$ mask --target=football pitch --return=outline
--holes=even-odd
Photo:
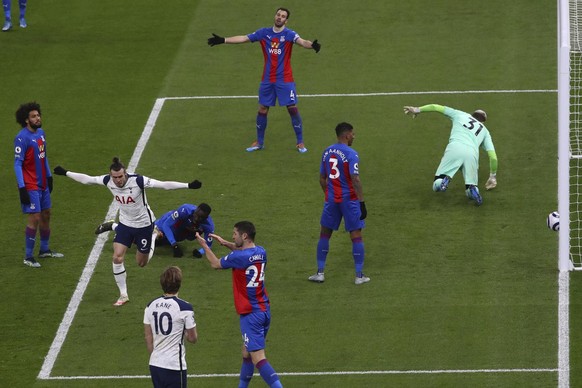
[[[240,337],[232,297],[230,273],[212,270],[206,261],[187,257],[194,244],[181,243],[187,256],[176,260],[168,247],[159,247],[149,265],[140,269],[134,262],[134,248],[126,257],[130,303],[118,309],[111,306],[118,296],[111,269],[111,235],[94,236],[95,225],[113,216],[110,193],[103,187],[81,185],[63,177],[55,177],[51,246],[66,255],[65,259],[43,260],[40,270],[22,266],[24,220],[19,211],[10,148],[17,128],[12,115],[19,103],[34,99],[42,104],[50,164],[93,175],[105,174],[113,156],[120,156],[130,169],[159,180],[203,181],[202,190],[148,191],[149,202],[157,216],[182,204],[206,202],[212,206],[217,233],[230,238],[233,223],[247,218],[257,225],[257,241],[269,254],[266,284],[272,304],[273,319],[265,353],[286,386],[389,387],[561,387],[582,385],[580,338],[575,329],[581,321],[579,273],[560,275],[557,270],[557,235],[545,227],[545,216],[557,207],[556,41],[555,4],[493,1],[485,8],[469,9],[465,2],[448,0],[438,9],[421,0],[406,3],[289,1],[289,27],[323,44],[319,54],[296,47],[292,58],[308,153],[296,153],[290,119],[284,108],[271,108],[264,151],[245,153],[255,134],[256,94],[263,58],[257,45],[207,47],[206,38],[213,32],[227,36],[248,33],[270,24],[277,5],[243,1],[118,2],[106,0],[98,4],[51,0],[29,5],[29,28],[0,35],[0,48],[8,54],[2,80],[8,93],[0,95],[4,151],[0,156],[5,185],[0,185],[3,245],[0,263],[2,278],[0,386],[72,387],[149,386],[148,356],[143,337],[143,310],[147,302],[160,294],[159,275],[167,265],[180,265],[185,277],[180,296],[194,304],[200,340],[187,348],[189,385],[201,387],[236,386],[240,361]],[[355,124],[363,187],[369,212],[364,233],[368,285],[354,286],[350,237],[341,229],[332,237],[324,284],[311,284],[306,278],[314,272],[322,197],[318,176],[320,152],[335,141],[334,126],[342,120]],[[431,192],[432,177],[447,141],[451,123],[439,114],[425,114],[413,120],[402,113],[402,106],[437,103],[465,110],[485,109],[499,159],[498,187],[488,193],[483,186],[489,169],[486,155],[481,153],[480,178],[484,204],[477,209],[465,196],[460,173],[443,195]],[[250,386],[265,386],[257,374]],[[228,253],[223,247],[213,247],[220,256]]]

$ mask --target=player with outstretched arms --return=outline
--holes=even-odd
[[[129,301],[126,280],[126,270],[124,266],[124,258],[127,250],[134,242],[137,246],[136,261],[139,266],[143,267],[148,263],[155,217],[149,206],[146,195],[146,189],[155,188],[168,190],[183,189],[199,189],[202,183],[197,180],[189,183],[170,181],[161,181],[137,174],[129,174],[119,158],[115,157],[111,165],[109,175],[91,176],[81,173],[69,171],[58,165],[54,170],[54,174],[67,176],[77,182],[89,185],[101,185],[108,188],[119,207],[119,223],[109,221],[102,224],[96,230],[97,234],[111,230],[116,232],[113,244],[113,272],[115,280],[119,289],[120,295],[114,306],[121,306]]]
[[[452,126],[447,147],[435,174],[433,185],[433,191],[438,192],[446,191],[450,182],[455,174],[459,169],[462,171],[465,183],[465,192],[467,197],[475,202],[477,206],[481,205],[483,200],[478,188],[479,147],[488,153],[490,168],[490,174],[485,186],[488,191],[497,187],[497,174],[498,162],[494,145],[489,131],[484,124],[487,119],[487,113],[482,110],[476,110],[471,114],[445,106],[436,104],[430,104],[419,107],[405,106],[404,113],[410,115],[414,118],[417,114],[428,112],[438,112],[448,117],[452,121]]]
[[[226,37],[222,37],[215,34],[207,41],[211,47],[221,44],[239,44],[253,42],[260,42],[263,54],[264,64],[262,79],[259,88],[259,107],[256,119],[257,138],[246,151],[251,152],[260,150],[264,148],[265,133],[267,128],[267,115],[271,106],[275,106],[278,99],[279,105],[287,108],[296,137],[296,147],[299,153],[307,152],[303,139],[303,122],[297,107],[297,96],[296,85],[292,74],[291,59],[293,45],[297,44],[306,49],[313,49],[317,54],[322,47],[317,40],[311,41],[301,38],[298,33],[286,27],[290,14],[289,8],[278,8],[274,18],[274,26],[261,28],[254,32],[247,35],[241,35]]]

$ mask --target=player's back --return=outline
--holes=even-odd
[[[490,135],[488,130],[485,125],[473,117],[468,113],[447,107],[443,113],[450,118],[452,122],[452,127],[449,142],[457,141],[469,146],[478,152],[479,147],[488,137],[490,140]]]
[[[331,202],[354,201],[358,199],[357,194],[353,186],[352,175],[359,175],[359,157],[356,151],[346,144],[338,143],[327,147],[322,154],[322,160],[320,168],[320,173],[327,178],[327,184],[325,198],[327,202]]]
[[[169,297],[162,296],[148,303],[144,313],[144,323],[148,323],[152,329],[154,349],[150,357],[150,364],[158,367],[175,370],[186,369],[185,351],[183,337],[184,330],[195,327],[194,314],[193,308],[191,304],[175,296]]]

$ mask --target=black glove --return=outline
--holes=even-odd
[[[57,175],[67,175],[65,174],[69,171],[59,165],[54,168],[53,173]]]
[[[216,45],[223,44],[225,43],[225,38],[223,37],[221,37],[213,33],[211,38],[208,38],[208,45],[212,47]]]
[[[28,205],[31,203],[29,194],[26,188],[24,187],[20,188],[19,187],[20,202],[24,205]]]
[[[319,43],[318,43],[317,39],[312,42],[312,47],[315,51],[317,53],[319,52],[321,48],[321,44]]]
[[[191,181],[193,182],[188,183],[188,188],[191,189],[197,189],[201,188],[202,184],[203,183],[197,180]]]
[[[202,255],[197,248],[195,248],[192,253],[195,258],[201,258],[202,256]]]
[[[173,251],[173,257],[178,258],[183,257],[183,252],[179,245],[178,244],[174,244],[172,247]]]
[[[49,191],[49,193],[52,193],[53,189],[53,178],[54,177],[50,176],[48,177],[47,178],[47,183]]]
[[[365,202],[361,201],[360,203],[360,207],[361,213],[360,220],[364,220],[367,216],[367,211],[366,207]]]

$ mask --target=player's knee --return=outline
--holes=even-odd
[[[294,116],[298,114],[298,108],[295,106],[287,106],[288,113],[292,116]]]

